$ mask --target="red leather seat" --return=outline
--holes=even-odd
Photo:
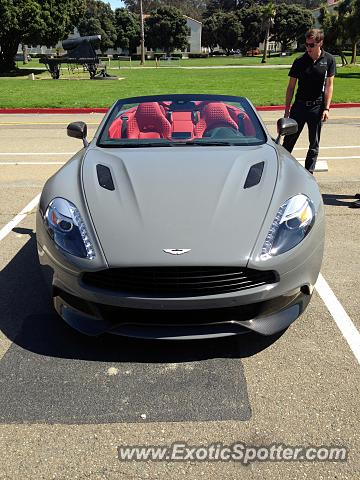
[[[233,106],[229,106],[229,112],[231,116],[238,125],[239,131],[245,135],[246,136],[254,136],[256,135],[256,131],[254,126],[247,113],[243,110],[239,108]]]
[[[160,106],[157,102],[146,102],[148,103],[143,103],[125,113],[116,119],[112,123],[109,129],[109,137],[114,139],[119,138],[139,139],[146,138],[171,138],[171,124],[166,118],[164,108]]]
[[[238,130],[238,125],[232,118],[226,106],[221,103],[216,103],[214,102],[205,104],[203,108],[200,111],[200,119],[195,128],[195,135],[201,138],[205,132],[207,130],[219,127],[228,127],[233,129]]]
[[[171,138],[171,124],[166,118],[164,111],[157,102],[140,103],[137,109],[135,115],[128,120],[127,125],[127,138]]]
[[[115,119],[111,124],[109,128],[108,133],[109,138],[114,139],[118,139],[122,137],[122,130],[124,119],[125,116],[128,119],[132,118],[135,115],[136,111],[136,107],[133,107],[120,116]],[[128,125],[124,125],[125,129],[125,133],[126,135],[127,126]]]

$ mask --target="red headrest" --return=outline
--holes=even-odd
[[[163,136],[171,136],[171,126],[159,104],[156,102],[148,102],[139,104],[135,116],[137,122],[140,130],[155,131],[163,134]]]
[[[228,110],[224,104],[220,103],[209,103],[204,106],[203,113],[208,129],[210,127],[214,124],[228,124],[237,130],[238,128],[237,124],[231,117]]]

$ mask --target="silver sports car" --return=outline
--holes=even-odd
[[[86,123],[72,122],[67,129],[69,135],[83,140],[84,147],[46,182],[41,196],[37,217],[37,243],[40,262],[50,287],[57,312],[72,327],[91,336],[107,332],[132,337],[167,339],[188,339],[231,335],[253,331],[265,335],[271,335],[287,328],[304,310],[309,303],[322,261],[324,242],[324,216],[322,200],[316,181],[279,143],[280,136],[293,133],[298,129],[295,121],[283,118],[278,121],[278,139],[271,138],[252,104],[244,97],[213,95],[161,95],[121,99],[116,102],[105,116],[93,139],[88,143]]]

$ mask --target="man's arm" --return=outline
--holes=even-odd
[[[333,86],[334,76],[329,76],[331,77],[327,77],[326,82],[324,94],[324,110],[322,114],[322,121],[327,121],[329,117],[329,111],[333,93]]]
[[[284,117],[287,118],[289,117],[291,103],[293,96],[295,88],[297,82],[297,78],[294,77],[290,77],[289,80],[288,86],[286,91],[285,104],[285,110]]]

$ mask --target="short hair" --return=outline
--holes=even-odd
[[[324,34],[323,30],[319,29],[312,28],[307,31],[305,35],[305,39],[314,38],[314,39],[316,43],[320,43],[324,38]]]

